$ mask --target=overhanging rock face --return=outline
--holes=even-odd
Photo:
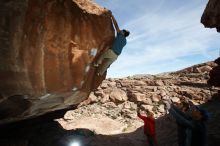
[[[204,25],[206,27],[212,28],[216,28],[219,33],[220,31],[220,1],[218,0],[209,0],[208,4],[207,5],[205,10],[201,19],[201,21]]]
[[[55,110],[67,108],[71,105],[77,104],[89,96],[90,91],[97,87],[103,79],[95,76],[95,70],[92,66],[92,64],[102,52],[104,48],[110,46],[114,38],[114,30],[112,26],[111,20],[106,9],[100,7],[88,0],[2,0],[0,3],[0,123],[6,123],[23,119],[44,114]]]

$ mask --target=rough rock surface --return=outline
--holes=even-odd
[[[209,71],[217,65],[213,62],[209,62],[190,67],[176,72],[156,75],[137,76],[125,78],[117,79],[110,79],[104,80],[97,90],[91,93],[88,99],[83,102],[79,105],[77,110],[68,112],[67,115],[71,115],[73,119],[64,117],[64,120],[61,120],[64,125],[69,125],[67,123],[71,121],[73,122],[84,117],[82,115],[86,117],[93,117],[97,118],[106,117],[106,116],[116,120],[124,123],[125,125],[130,122],[136,124],[132,119],[136,119],[136,113],[137,105],[144,110],[148,110],[154,113],[155,117],[158,118],[165,115],[167,111],[165,102],[168,98],[173,102],[180,102],[184,100],[188,100],[192,102],[197,105],[203,104],[211,100],[212,95],[218,92],[218,88],[212,88],[206,83],[209,78]],[[112,99],[112,93],[115,96]],[[108,96],[108,100],[104,99]],[[132,126],[128,126],[131,128]]]
[[[0,123],[10,122],[26,118],[69,107],[71,105],[79,103],[87,97],[91,90],[97,87],[104,77],[95,77],[95,70],[91,65],[98,55],[100,55],[103,49],[111,44],[114,38],[114,32],[111,20],[106,9],[100,7],[89,0],[8,0],[0,0],[0,82]]]
[[[211,118],[207,124],[208,132],[209,146],[220,146],[220,127],[219,123],[220,117],[220,112],[219,110],[220,102],[214,100],[210,97],[218,90],[214,88],[210,92],[209,87],[206,83],[208,76],[208,70],[198,70],[202,68],[212,68],[216,66],[213,62],[209,62],[191,67],[174,73],[169,73],[151,76],[152,75],[147,75],[137,76],[120,79],[108,79],[103,81],[103,82],[95,92],[92,92],[89,98],[81,104],[74,110],[69,110],[62,118],[56,119],[56,122],[48,120],[36,123],[31,119],[29,124],[26,122],[22,124],[14,125],[7,127],[1,128],[0,137],[0,144],[4,145],[29,146],[52,146],[69,145],[76,140],[77,141],[86,146],[113,146],[117,145],[122,146],[147,146],[146,136],[143,133],[143,123],[137,116],[137,108],[139,105],[142,110],[149,110],[153,112],[156,117],[156,130],[159,146],[177,146],[177,131],[175,121],[166,111],[166,105],[163,103],[165,99],[170,99],[177,103],[184,99],[192,101],[196,104],[200,104],[210,112]],[[125,91],[127,98],[122,98],[125,100],[117,100],[114,98],[109,98],[109,96],[113,91],[119,96],[124,96]],[[157,100],[153,100],[152,97],[157,98]],[[59,115],[63,116],[64,112]],[[49,117],[47,114],[45,117]],[[149,101],[145,99],[150,99]]]
[[[214,28],[216,28],[219,33],[220,31],[220,1],[218,0],[209,0],[209,1],[203,14],[201,19],[201,23],[203,23],[205,27]],[[209,85],[213,86],[220,87],[220,58],[219,58],[215,60],[215,63],[219,65],[215,67],[210,71],[210,78],[208,82]],[[220,99],[220,89],[219,92],[214,96],[219,99]]]
[[[207,5],[205,10],[201,19],[201,21],[204,25],[206,27],[212,28],[216,28],[219,33],[220,31],[220,1],[218,0],[209,0],[208,4]]]
[[[209,71],[217,65],[213,62],[208,62],[191,67],[175,72],[156,75],[146,75],[136,76],[118,79],[110,79],[104,80],[97,90],[92,93],[89,98],[79,105],[77,109],[75,110],[68,111],[64,117],[58,120],[64,129],[73,130],[79,128],[86,128],[96,133],[104,135],[95,137],[95,146],[102,145],[103,141],[108,141],[110,138],[107,133],[121,134],[111,144],[121,143],[122,146],[127,144],[132,146],[145,145],[145,139],[141,126],[143,126],[143,122],[137,118],[137,109],[138,105],[142,110],[148,110],[154,113],[154,115],[157,119],[157,125],[156,127],[159,144],[165,146],[177,146],[177,141],[175,120],[168,114],[165,102],[168,98],[173,102],[181,102],[184,100],[192,101],[196,105],[204,105],[212,103],[216,104],[208,108],[216,108],[219,106],[219,102],[215,101],[211,96],[217,93],[219,88],[212,88],[206,83],[209,78]],[[218,135],[215,130],[215,126],[219,127],[217,122],[209,121],[215,125],[209,125],[209,133],[210,145],[216,145],[220,144],[220,140]],[[97,121],[104,118],[109,118],[114,121],[109,121],[108,125],[111,127],[117,123],[119,127],[123,127],[122,129],[118,128],[119,131],[109,128],[107,131],[103,130],[107,128],[101,124],[97,124],[91,128],[91,123],[95,118]],[[127,97],[125,100],[115,100],[115,98],[109,98],[103,102],[103,98],[108,97],[114,93],[115,95],[124,97],[124,94],[118,94],[121,90],[125,92]],[[215,112],[215,110],[209,110],[214,117],[218,117],[219,112]],[[100,137],[104,138],[105,140],[98,139]],[[87,122],[77,122],[82,120]],[[122,135],[130,135],[126,137]],[[111,143],[109,140],[109,146]]]
[[[79,107],[95,103],[106,103],[111,102],[117,105],[121,105],[130,102],[136,104],[141,104],[143,109],[147,109],[155,113],[155,116],[158,117],[165,114],[166,109],[164,101],[169,99],[173,102],[180,102],[183,100],[190,100],[197,104],[202,104],[210,100],[212,95],[218,92],[218,88],[214,88],[210,90],[210,86],[206,83],[209,78],[209,73],[212,68],[216,68],[217,65],[213,62],[208,62],[201,64],[197,65],[172,73],[168,73],[156,75],[148,75],[136,76],[118,79],[110,79],[104,80],[100,86],[95,91],[90,94],[89,98],[80,104]],[[126,104],[126,108],[130,105]]]

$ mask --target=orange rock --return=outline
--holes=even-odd
[[[89,0],[63,0],[59,1],[55,0],[39,0],[19,1],[13,0],[11,1],[0,1],[0,7],[1,11],[0,16],[0,81],[0,123],[14,121],[43,114],[52,111],[65,108],[78,103],[87,98],[91,90],[97,88],[105,76],[101,77],[95,76],[95,68],[91,65],[101,53],[104,48],[110,46],[114,38],[114,30],[107,10],[93,3]],[[16,95],[16,100],[12,98]]]

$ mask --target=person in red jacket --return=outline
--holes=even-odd
[[[147,137],[149,145],[152,146],[157,146],[156,136],[155,125],[155,121],[154,116],[152,112],[148,111],[146,113],[147,116],[144,116],[140,114],[140,110],[138,108],[137,115],[138,117],[144,121],[144,133]]]

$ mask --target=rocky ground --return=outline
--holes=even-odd
[[[167,112],[164,100],[170,99],[174,102],[180,102],[184,100],[188,100],[207,109],[211,114],[211,120],[207,123],[209,134],[209,146],[216,146],[220,145],[220,124],[217,123],[220,119],[220,112],[219,110],[220,102],[212,99],[212,95],[216,93],[218,89],[216,88],[211,88],[206,84],[209,72],[215,64],[211,62],[206,63],[187,68],[183,70],[172,73],[167,73],[156,75],[141,75],[118,79],[108,79],[104,81],[97,90],[91,93],[88,99],[83,102],[74,110],[70,110],[61,118],[57,118],[54,121],[48,120],[35,123],[23,124],[22,127],[15,126],[8,130],[7,128],[2,128],[5,133],[1,132],[0,143],[9,144],[8,139],[12,138],[14,142],[15,136],[18,144],[20,141],[25,146],[43,146],[70,145],[71,142],[76,141],[80,141],[82,146],[147,146],[146,138],[143,134],[143,122],[137,118],[136,109],[139,104],[142,110],[149,110],[153,112],[156,118],[156,128],[159,145],[164,146],[177,146],[176,128],[175,121]],[[26,131],[26,134],[21,136],[22,131]],[[13,131],[13,132],[7,135],[7,131]]]

